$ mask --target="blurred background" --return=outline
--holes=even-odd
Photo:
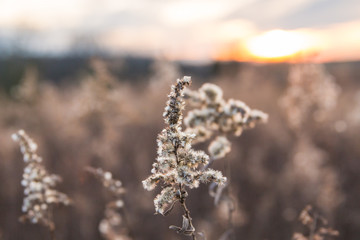
[[[358,133],[360,125],[360,6],[356,0],[296,0],[292,1],[278,0],[221,0],[164,1],[68,0],[59,1],[31,0],[0,0],[0,240],[31,239],[50,239],[46,230],[40,226],[19,223],[24,188],[20,185],[24,164],[17,145],[9,137],[19,129],[23,129],[39,144],[39,152],[50,172],[61,175],[63,182],[58,188],[74,200],[72,207],[55,209],[56,235],[58,239],[103,239],[98,227],[109,196],[98,181],[83,170],[87,166],[100,167],[113,173],[114,177],[120,179],[127,191],[124,196],[127,234],[133,239],[183,239],[167,227],[172,224],[181,225],[181,209],[176,208],[168,217],[154,215],[153,198],[157,193],[144,191],[141,183],[150,173],[151,165],[156,157],[156,137],[164,126],[162,114],[171,84],[182,75],[192,76],[193,84],[190,89],[196,90],[205,82],[215,83],[223,89],[225,99],[238,99],[269,114],[269,122],[246,131],[239,137],[229,136],[233,149],[225,158],[215,162],[214,167],[231,177],[229,191],[237,206],[233,215],[234,239],[284,240],[292,238],[293,233],[306,231],[298,220],[299,213],[309,203],[329,221],[329,225],[340,232],[337,239],[360,240],[360,137]],[[228,213],[225,204],[215,205],[206,185],[190,191],[189,204],[196,229],[205,232],[207,239],[220,239],[227,230]],[[207,151],[208,142],[193,147]]]

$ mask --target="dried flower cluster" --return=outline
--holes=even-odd
[[[219,159],[225,157],[225,155],[231,151],[231,144],[229,140],[226,137],[222,136],[217,136],[216,139],[211,142],[208,148],[209,153],[213,160],[214,159]]]
[[[210,161],[203,169],[207,169],[215,160],[223,158],[231,151],[231,144],[225,135],[228,134],[233,134],[240,137],[242,130],[255,127],[258,122],[267,122],[268,115],[261,111],[257,110],[253,110],[242,101],[230,99],[226,102],[223,98],[223,93],[221,88],[214,84],[206,83],[197,91],[193,91],[186,89],[184,96],[195,108],[189,112],[184,121],[187,128],[186,132],[195,133],[197,137],[194,141],[201,142],[208,140],[215,134],[221,134],[211,141],[208,147],[208,151],[210,156]],[[211,184],[209,188],[209,192],[210,196],[214,197],[214,204],[217,205],[222,201],[226,204],[228,212],[228,230],[221,235],[221,239],[230,239],[234,233],[233,230],[232,216],[235,210],[235,202],[230,193],[228,180],[227,184],[219,186]]]
[[[193,133],[196,135],[195,142],[202,142],[210,139],[215,132],[217,132],[223,135],[229,133],[231,133],[237,136],[241,135],[244,129],[253,128],[258,122],[267,122],[268,115],[258,110],[254,110],[249,107],[243,102],[238,100],[230,99],[226,102],[223,98],[223,93],[220,87],[214,84],[206,83],[197,91],[187,90],[184,93],[184,98],[189,100],[190,104],[196,108],[188,112],[188,114],[184,120],[187,132]],[[210,144],[209,149],[210,156],[215,159],[224,157],[230,150],[230,144],[228,140],[224,137],[216,138],[214,142]]]
[[[149,82],[149,90],[155,92],[159,92],[159,89],[163,89],[167,91],[168,87],[168,86],[172,84],[172,79],[174,79],[178,76],[179,72],[179,68],[178,67],[174,62],[165,60],[166,59],[157,59],[151,66],[151,68],[152,72],[153,72]]]
[[[80,91],[78,97],[77,102],[74,103],[77,112],[77,114],[85,116],[90,113],[107,111],[110,107],[114,107],[117,100],[117,104],[119,104],[118,100],[122,100],[119,97],[118,86],[117,88],[118,83],[111,73],[108,69],[106,65],[102,60],[94,59],[90,62],[94,75],[91,75],[84,81],[81,84],[82,91]]]
[[[302,210],[300,214],[299,219],[303,225],[307,227],[309,231],[309,233],[305,235],[301,233],[294,233],[292,240],[320,240],[333,239],[333,238],[338,236],[339,232],[329,227],[326,219],[313,210],[312,206],[308,205]]]
[[[285,167],[284,176],[288,180],[282,185],[285,187],[285,191],[288,192],[292,189],[297,188],[301,191],[302,198],[306,199],[306,201],[312,201],[315,199],[317,204],[323,212],[329,214],[335,210],[343,200],[343,193],[339,183],[340,181],[339,176],[335,169],[329,166],[329,156],[326,152],[315,145],[310,138],[305,135],[300,135],[294,147],[293,157],[292,157]]]
[[[122,187],[122,182],[113,178],[111,173],[105,171],[100,168],[95,169],[89,167],[87,170],[91,173],[98,179],[102,182],[103,186],[113,195],[114,200],[110,201],[107,205],[104,213],[104,217],[101,221],[99,225],[99,230],[103,237],[108,240],[131,240],[128,236],[127,229],[124,225],[124,218],[120,212],[124,207],[124,203],[121,197],[126,190]]]
[[[21,217],[21,220],[28,220],[34,224],[42,224],[49,228],[53,232],[55,228],[53,220],[53,215],[52,211],[53,205],[57,204],[70,205],[70,200],[65,194],[53,189],[61,179],[58,175],[49,174],[42,164],[42,158],[38,156],[36,152],[37,148],[37,144],[26,134],[24,130],[21,130],[17,133],[12,135],[13,140],[19,143],[25,165],[23,176],[21,183],[24,188],[24,192],[25,196],[23,202],[22,211],[26,214]]]
[[[290,126],[295,129],[298,129],[309,117],[313,117],[316,121],[323,121],[329,111],[333,109],[336,105],[340,90],[333,77],[327,73],[322,65],[316,64],[299,64],[291,67],[288,79],[289,85],[285,93],[280,102],[280,104],[283,108]]]
[[[196,140],[203,138],[207,139],[212,135],[215,130],[223,133],[232,133],[238,136],[241,134],[244,129],[252,128],[259,122],[266,122],[268,115],[260,111],[251,109],[243,102],[238,100],[230,99],[226,102],[223,98],[223,93],[220,87],[216,85],[208,83],[206,83],[197,91],[193,91],[189,90],[185,91],[184,96],[185,99],[189,99],[191,104],[200,108],[190,111],[184,121],[186,128],[197,134]]]
[[[158,135],[157,144],[158,142],[158,156],[155,163],[153,164],[152,175],[143,181],[143,185],[146,190],[153,190],[159,182],[162,182],[163,188],[160,194],[157,195],[154,201],[156,212],[165,215],[169,213],[177,200],[181,203],[184,210],[183,221],[182,227],[170,226],[179,233],[192,236],[195,240],[195,230],[192,224],[190,214],[185,204],[185,200],[187,196],[186,187],[193,188],[197,188],[200,182],[206,183],[211,182],[215,182],[220,185],[224,184],[226,181],[221,172],[211,169],[199,170],[199,166],[208,164],[209,158],[203,151],[195,151],[191,148],[191,144],[196,136],[194,134],[183,132],[181,127],[182,119],[182,112],[184,108],[183,93],[185,87],[190,85],[191,81],[190,77],[186,77],[177,80],[177,84],[173,86],[163,116],[168,126]]]
[[[13,93],[14,97],[19,100],[28,103],[30,103],[37,99],[39,92],[39,85],[38,81],[39,75],[38,70],[34,67],[26,67],[24,75],[20,83],[17,87],[14,88]]]

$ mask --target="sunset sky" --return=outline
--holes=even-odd
[[[55,55],[91,46],[116,54],[122,53],[156,57],[164,57],[177,60],[196,60],[205,61],[212,60],[269,61],[280,59],[306,59],[311,58],[316,61],[344,61],[360,59],[360,5],[357,0],[265,0],[184,0],[180,1],[168,0],[133,0],[129,1],[109,0],[64,0],[60,1],[38,0],[0,0],[0,55],[4,55],[18,43],[31,54]]]

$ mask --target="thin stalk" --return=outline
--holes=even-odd
[[[233,214],[235,210],[235,206],[234,202],[235,202],[230,196],[230,192],[229,194],[230,189],[229,184],[226,186],[227,190],[227,195],[226,197],[228,202],[227,207],[228,205],[228,221],[227,226],[228,224],[228,230],[224,233],[221,235],[220,239],[228,239],[228,237],[234,234],[233,223]],[[228,178],[228,183],[230,182],[231,178],[231,172],[230,163],[229,161],[225,161],[225,167],[227,172]],[[210,167],[213,163],[216,160],[212,157],[210,157],[209,163],[204,166],[203,165],[202,171],[204,171]],[[232,203],[232,207],[231,205]]]
[[[186,205],[186,196],[187,195],[183,194],[183,190],[185,190],[185,188],[180,182],[179,187],[180,194],[180,198],[179,202],[180,202],[182,207],[184,211],[185,217],[189,220],[189,224],[192,229],[195,229],[193,225],[191,215],[190,217],[190,212]],[[177,153],[178,147],[177,143],[174,147],[175,148],[175,152],[174,152],[176,159],[177,164],[179,164],[178,155]],[[191,235],[192,239],[195,240],[196,240],[196,236],[195,232],[192,232]]]
[[[193,229],[195,229],[192,223],[192,219],[190,215],[190,212],[186,205],[186,196],[185,196],[182,194],[183,190],[182,184],[179,184],[179,188],[181,195],[180,202],[183,209],[186,217],[189,221],[190,227]],[[192,239],[195,240],[196,240],[196,236],[195,232],[192,232],[191,235]]]

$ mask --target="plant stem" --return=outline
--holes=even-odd
[[[186,205],[186,196],[185,196],[181,193],[183,192],[183,188],[182,184],[179,184],[179,188],[181,195],[180,202],[183,209],[186,217],[189,221],[190,227],[193,229],[195,229],[192,223],[192,219],[190,215],[190,212]],[[196,240],[196,236],[195,232],[192,232],[191,235],[192,239],[195,240]]]
[[[185,216],[189,221],[190,227],[193,229],[195,229],[192,223],[192,219],[190,215],[190,212],[186,205],[186,198],[187,196],[182,192],[185,190],[182,184],[180,182],[179,187],[180,194],[180,198],[179,202],[180,202],[185,214]],[[175,145],[175,150],[174,152],[176,159],[177,164],[179,164],[178,153],[177,155],[178,145]],[[195,232],[192,232],[191,235],[192,239],[195,240],[196,240],[196,236]]]

